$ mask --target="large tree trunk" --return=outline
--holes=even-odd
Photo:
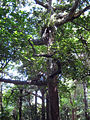
[[[57,81],[56,76],[54,79],[53,77],[52,83],[51,81],[48,85],[49,95],[49,120],[59,120],[59,105],[58,94],[57,85]]]
[[[88,120],[89,120],[89,116],[87,111],[88,109],[88,108],[87,95],[87,89],[86,84],[87,83],[83,82],[84,95],[84,99],[85,109],[85,119]]]
[[[57,77],[56,76],[61,73],[56,72],[55,71],[59,71],[55,69],[57,69],[56,66],[59,67],[55,62],[54,64],[54,59],[50,58],[47,62],[48,66],[48,70],[47,71],[49,75],[51,75],[48,79],[48,87],[49,101],[49,120],[59,120],[59,104],[58,97],[57,82],[58,84]],[[47,36],[48,40],[48,46],[47,44],[48,48],[48,54],[52,54],[50,53],[53,52],[50,48],[51,44],[52,45],[54,41],[54,29],[52,26],[51,30],[48,30],[48,38]],[[60,69],[61,72],[61,68],[57,68]],[[54,72],[55,72],[57,74],[54,74]]]

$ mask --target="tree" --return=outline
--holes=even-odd
[[[33,7],[33,10],[28,13],[24,12],[19,9],[18,8],[17,3],[13,1],[10,1],[10,4],[12,4],[12,7],[9,7],[9,3],[7,2],[2,2],[1,9],[3,11],[1,17],[2,29],[0,31],[2,35],[1,38],[3,41],[1,51],[5,48],[7,49],[3,52],[5,53],[5,57],[2,57],[2,52],[1,53],[1,65],[3,60],[4,64],[5,64],[5,60],[3,59],[17,62],[18,61],[22,61],[23,65],[22,64],[22,69],[19,71],[26,73],[28,76],[28,81],[22,81],[2,78],[0,78],[1,83],[2,82],[13,83],[19,85],[35,85],[42,86],[44,85],[48,87],[49,101],[49,120],[58,120],[59,118],[59,112],[58,91],[57,87],[59,81],[58,77],[61,75],[70,78],[70,77],[74,80],[80,76],[85,77],[83,76],[84,70],[85,70],[85,74],[88,75],[88,68],[86,71],[85,66],[79,56],[81,55],[83,49],[84,54],[85,52],[89,53],[88,43],[89,29],[88,25],[89,21],[89,13],[88,11],[86,16],[84,13],[90,9],[89,1],[87,0],[75,0],[57,1],[57,3],[53,4],[52,5],[52,0],[46,1],[48,0],[34,0],[35,4],[36,4],[42,7],[38,8],[39,7]],[[42,82],[41,77],[45,75],[45,78]],[[84,65],[84,69],[79,69],[83,67]],[[30,15],[31,12],[31,17]],[[86,24],[83,23],[88,23]],[[82,35],[83,32],[83,37]]]
[[[86,88],[87,90],[86,85],[86,84],[87,83],[83,82],[84,95],[84,99],[85,107],[85,119],[88,120],[89,120],[89,116],[87,110],[88,112],[88,104],[87,97],[87,93]]]

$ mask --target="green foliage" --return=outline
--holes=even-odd
[[[42,57],[38,57],[34,56],[34,52],[31,45],[29,44],[28,40],[29,38],[33,39],[36,38],[36,39],[41,37],[40,32],[43,26],[46,25],[47,27],[52,26],[54,27],[54,20],[51,20],[51,13],[47,12],[47,10],[42,8],[42,7],[33,6],[30,10],[31,11],[27,12],[19,8],[20,3],[21,1],[21,5],[26,6],[27,1],[23,0],[16,0],[18,1],[12,0],[1,0],[0,3],[1,3],[0,8],[0,73],[2,72],[6,72],[5,70],[13,69],[16,64],[22,63],[22,64],[18,66],[18,71],[26,76],[30,79],[35,78],[39,72],[45,73],[46,75],[48,66],[47,62],[48,62],[49,58]],[[63,25],[63,28],[62,26],[58,26],[55,30],[54,36],[55,40],[51,46],[49,47],[45,45],[41,46],[35,46],[31,40],[31,42],[36,51],[36,54],[48,54],[48,48],[50,51],[50,53],[54,53],[54,55],[51,59],[56,59],[60,61],[61,63],[62,76],[61,74],[62,79],[60,79],[58,75],[59,87],[58,85],[60,100],[60,108],[62,119],[63,120],[67,119],[71,120],[71,110],[77,108],[77,115],[81,116],[82,120],[83,118],[83,113],[82,109],[84,108],[83,99],[83,91],[78,88],[77,87],[74,83],[70,83],[70,81],[79,81],[86,80],[89,84],[89,80],[88,73],[90,67],[89,62],[89,51],[90,39],[89,35],[90,35],[89,31],[90,25],[89,21],[90,17],[90,13],[88,11],[87,15],[85,14],[74,20]],[[14,109],[12,108],[17,107],[17,113],[18,111],[18,99],[20,96],[19,92],[16,87],[14,92],[10,89],[3,93],[4,114],[3,112],[2,116],[4,116],[4,119],[10,120],[12,115],[9,113]],[[67,4],[65,0],[57,1],[58,4],[54,3],[54,7],[61,8],[61,10],[57,9],[55,12],[56,15],[60,13],[60,12],[64,12],[68,13],[73,3],[73,0],[67,0],[68,4]],[[26,105],[26,103],[29,103],[29,97],[25,97],[25,102],[23,106],[23,112],[25,119],[28,119],[29,115],[31,114],[32,119],[35,119],[35,113],[34,115],[35,105]],[[86,6],[86,4],[83,4],[83,1],[81,1],[80,6],[77,10],[82,9],[82,7]],[[38,116],[40,119],[41,110],[42,109],[38,108]],[[77,89],[76,93],[77,92],[76,98],[74,98],[74,93]],[[70,96],[72,100],[72,105],[70,102]],[[83,42],[81,38],[83,38],[86,43]],[[15,65],[11,64],[15,61]],[[89,1],[87,0],[87,1],[87,5]],[[27,87],[24,89],[28,89]],[[64,79],[64,83],[63,80],[61,80]]]
[[[79,83],[75,85],[74,85],[73,81],[69,82],[69,81],[64,82],[66,81],[62,82],[60,82],[59,87],[60,104],[60,113],[62,120],[69,119],[71,120],[72,116],[72,110],[76,110],[76,113],[75,113],[77,117],[77,119],[84,119],[84,115],[83,117],[84,112],[83,107],[84,109],[83,94],[83,87],[81,83]]]

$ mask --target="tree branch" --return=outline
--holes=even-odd
[[[40,5],[45,8],[48,9],[49,5],[48,7],[48,4],[44,4],[44,3],[38,0],[33,0],[37,3],[36,4]]]
[[[69,14],[66,15],[64,15],[62,17],[60,17],[60,19],[59,19],[55,23],[56,26],[63,25],[65,23],[71,20],[72,17],[72,18],[76,10],[80,1],[80,0],[75,0],[75,2],[70,11]],[[58,18],[59,18],[59,17]]]
[[[88,4],[90,3],[86,0],[84,1]]]
[[[48,41],[48,39],[46,38],[43,38],[39,39],[32,39],[33,44],[36,45],[47,45]]]
[[[61,5],[53,7],[53,10],[54,12],[58,10],[62,11],[66,11],[64,10],[68,11],[69,11],[69,10],[71,6],[72,5],[68,5],[62,6],[63,5],[59,6]]]
[[[0,82],[11,83],[17,85],[37,85],[38,86],[47,85],[47,83],[42,81],[40,81],[37,79],[30,81],[26,81],[14,80],[10,79],[0,78]]]
[[[44,57],[51,58],[55,53],[51,54],[34,54],[34,56],[39,57]]]
[[[73,21],[71,22],[77,26],[80,26],[81,27],[88,31],[90,31],[89,27],[86,26],[86,28],[84,25],[80,25],[79,23]]]
[[[71,21],[79,17],[81,14],[90,9],[90,5],[84,8],[85,9],[78,11],[80,12],[74,13],[73,17],[72,14],[70,17],[71,12],[75,10],[71,9],[73,10],[69,13],[69,16],[68,14],[63,16],[62,17],[61,19],[57,19],[55,22],[55,24],[57,27],[62,25],[67,22]],[[71,18],[71,16],[72,16],[72,17]]]
[[[71,18],[74,14],[77,8],[80,1],[81,0],[75,0],[75,2],[70,11],[68,17]]]
[[[78,18],[81,14],[90,9],[90,5],[86,6],[85,8],[74,14],[73,19]]]
[[[41,100],[42,98],[43,97],[32,92],[24,91],[27,93],[21,97],[23,97],[31,94],[35,96],[40,98]]]
[[[28,39],[29,43],[31,46],[35,55],[36,51],[33,45],[34,44],[32,44],[30,39]]]

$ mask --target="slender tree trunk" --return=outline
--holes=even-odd
[[[0,114],[3,114],[3,110],[2,101],[2,86],[0,82]],[[2,120],[4,119],[2,118],[1,118]]]
[[[52,81],[54,82],[50,82],[48,85],[49,95],[49,120],[59,120],[59,105],[58,94],[57,85],[57,81],[56,76],[55,79],[54,77]]]
[[[42,120],[45,120],[45,95],[44,97],[45,91],[43,90],[45,89],[41,90],[42,96]]]
[[[0,82],[0,111],[2,114],[3,109],[2,111],[2,86]]]
[[[65,114],[66,114],[66,120],[69,120],[69,113],[68,115],[69,112],[68,107]]]
[[[75,120],[74,113],[74,109],[72,109],[72,120]]]
[[[49,120],[49,96],[47,92],[46,99],[46,113],[47,119],[45,120]]]
[[[72,120],[75,120],[75,116],[74,113],[75,115],[74,111],[75,112],[74,109],[75,108],[73,108],[72,109]],[[73,107],[73,103],[72,100],[71,95],[70,98],[70,102],[72,106]]]
[[[20,93],[19,104],[19,120],[22,120],[22,96],[21,96],[23,91],[24,90],[20,89]]]
[[[74,107],[72,110],[72,120],[77,120],[76,111],[76,109]]]
[[[70,102],[72,106],[72,120],[77,120],[77,116],[76,111],[77,113],[77,107],[73,105],[73,100],[77,99],[76,98],[77,93],[76,95],[76,90],[75,88],[74,94],[70,96]],[[76,84],[75,82],[76,86],[78,85]]]
[[[29,120],[32,120],[31,108],[31,99],[29,95],[29,101],[28,99],[30,109],[29,118]]]
[[[87,95],[87,87],[85,82],[83,82],[84,95],[84,99],[85,109],[85,119],[88,120],[89,120],[89,116],[87,111],[88,109],[88,108]]]
[[[13,113],[13,117],[12,115],[13,119],[14,120],[18,120],[18,114],[16,108],[14,108]]]
[[[37,89],[35,92],[35,120],[38,120],[37,115]]]

